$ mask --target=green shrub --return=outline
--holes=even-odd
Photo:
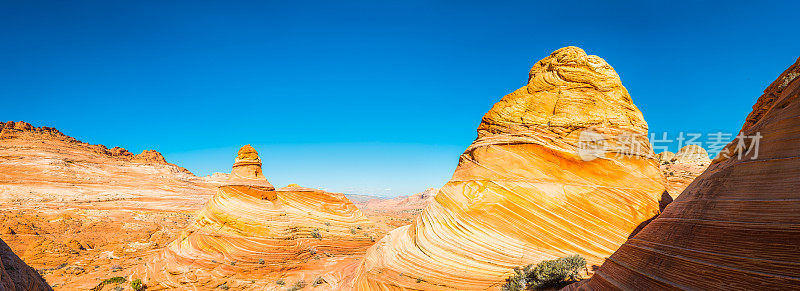
[[[136,279],[131,282],[131,288],[136,291],[140,291],[145,289],[145,285],[142,283],[141,279]]]
[[[124,277],[121,277],[117,276],[119,277],[115,277],[109,278],[104,280],[103,283],[108,284],[112,284],[123,283],[127,281]]]
[[[322,237],[323,236],[319,233],[319,229],[318,228],[314,228],[311,232],[311,236],[315,238],[321,239]]]
[[[586,261],[581,255],[572,255],[572,256],[551,260],[546,260],[539,263],[535,266],[529,265],[522,267],[516,267],[514,270],[515,274],[506,279],[506,283],[502,286],[502,290],[506,291],[510,291],[556,287],[566,282],[575,281],[580,280],[580,271],[586,268]]]
[[[285,280],[283,278],[279,278],[276,282],[276,284],[281,286],[285,285]]]

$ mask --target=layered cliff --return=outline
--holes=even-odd
[[[35,127],[27,122],[0,122],[0,198],[0,202],[28,202],[47,203],[96,202],[107,201],[110,205],[142,208],[163,206],[166,201],[180,201],[172,205],[177,207],[200,206],[216,185],[195,176],[186,169],[167,162],[159,152],[149,149],[137,155],[118,147],[111,148],[101,145],[93,145],[79,141],[51,127]]]
[[[478,129],[478,137],[461,156],[453,177],[439,192],[412,224],[393,231],[368,250],[353,282],[357,290],[416,289],[426,290],[453,289],[473,290],[499,287],[514,267],[575,254],[585,255],[590,264],[598,265],[621,245],[637,226],[659,212],[659,201],[664,193],[663,178],[646,137],[647,125],[613,68],[600,58],[575,47],[565,47],[533,65],[526,85],[501,99],[484,117]]]
[[[614,253],[590,280],[571,285],[568,289],[597,290],[675,290],[797,290],[800,286],[800,247],[800,211],[800,158],[800,63],[800,58],[767,88],[754,106],[741,131],[746,138],[732,141],[704,172],[660,215]]]
[[[309,284],[319,278],[327,288],[334,289],[340,286],[343,278],[328,274],[331,270],[351,264],[374,243],[374,225],[343,194],[326,192],[294,185],[276,189],[269,183],[262,173],[260,160],[256,151],[247,144],[239,152],[228,181],[218,188],[216,193],[197,214],[195,221],[174,241],[149,263],[146,270],[148,286],[156,288],[212,288],[223,285],[233,288],[245,289],[254,288],[279,288],[275,281],[282,280],[288,284],[302,280]],[[252,278],[259,280],[252,282],[245,280]]]

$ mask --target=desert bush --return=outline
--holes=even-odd
[[[119,277],[114,277],[103,280],[103,282],[101,283],[110,284],[122,283],[126,282],[126,278],[122,277],[117,276]]]
[[[292,291],[296,291],[300,290],[306,286],[306,284],[303,280],[299,280],[288,289],[286,290]]]
[[[319,229],[315,228],[311,231],[311,236],[315,238],[321,239],[322,237],[322,236],[319,231]]]
[[[141,279],[136,279],[131,282],[131,288],[136,291],[140,291],[145,289],[145,285],[142,283]]]
[[[276,284],[281,286],[285,285],[285,280],[283,278],[279,278],[276,282]]]
[[[531,289],[549,288],[556,287],[567,282],[580,280],[580,271],[586,268],[586,261],[581,255],[574,255],[553,260],[546,260],[541,262],[536,265],[529,265],[522,267],[516,267],[514,270],[515,274],[506,279],[506,283],[502,286],[502,290],[507,291],[511,291]]]

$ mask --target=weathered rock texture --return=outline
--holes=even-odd
[[[50,127],[35,127],[28,123],[20,122],[0,122],[0,195],[0,202],[48,202],[52,203],[71,202],[95,202],[106,201],[108,205],[146,208],[151,207],[158,208],[168,201],[181,201],[174,206],[185,208],[192,205],[201,205],[213,191],[215,185],[193,175],[186,169],[167,162],[159,152],[151,150],[144,151],[137,156],[123,148],[115,147],[110,149],[102,145],[93,145],[81,142]]]
[[[698,145],[687,145],[680,149],[675,156],[675,163],[688,163],[709,164],[711,161],[707,152],[705,149]]]
[[[697,145],[687,145],[679,150],[677,155],[671,152],[666,151],[658,154],[657,157],[661,163],[660,167],[666,180],[667,191],[673,199],[675,198],[698,176],[709,166],[711,162],[705,149]]]
[[[275,281],[281,277],[289,286],[298,279],[310,284],[316,277],[324,278],[326,288],[333,289],[340,288],[344,278],[329,274],[332,270],[354,264],[374,241],[373,224],[343,194],[327,192],[296,186],[274,189],[263,176],[257,152],[249,144],[240,150],[228,182],[218,188],[217,192],[197,214],[196,221],[185,230],[182,235],[149,263],[147,269],[147,285],[156,288],[212,288],[225,284],[230,288],[249,289],[278,288]],[[248,279],[256,279],[261,281],[251,283]]]
[[[737,148],[738,141],[734,141],[726,147],[729,158],[721,155],[660,215],[614,253],[590,280],[571,285],[569,289],[604,290],[620,289],[653,290],[681,289],[689,290],[800,290],[800,210],[800,145],[800,59],[769,86],[755,104],[742,129],[745,136],[761,135],[758,155]],[[748,148],[753,139],[746,139]],[[737,156],[741,150],[743,159]]]
[[[392,198],[382,198],[370,196],[360,197],[356,197],[357,200],[351,199],[358,208],[373,221],[383,227],[388,231],[392,230],[398,227],[410,224],[415,217],[432,201],[439,189],[435,188],[428,188],[425,191],[411,195]]]
[[[88,290],[96,286],[104,279],[115,276],[128,276],[131,268],[142,264],[142,257],[174,240],[191,219],[191,214],[181,212],[196,211],[211,197],[219,183],[212,180],[196,177],[183,168],[169,163],[157,151],[148,151],[135,155],[120,147],[110,148],[81,142],[50,127],[36,127],[25,122],[1,122],[0,127],[0,237],[30,266],[36,268],[55,289]]]
[[[16,290],[52,290],[45,280],[32,268],[23,262],[11,249],[4,241],[0,240],[0,290],[7,290],[11,291]]]
[[[577,47],[566,47],[558,50],[535,64],[531,70],[527,85],[502,98],[484,117],[478,129],[478,137],[462,155],[452,178],[412,224],[393,231],[368,251],[354,281],[357,290],[416,289],[424,290],[451,289],[474,290],[499,287],[514,267],[580,253],[592,264],[598,265],[619,247],[640,223],[658,214],[659,200],[664,192],[663,179],[646,136],[647,125],[612,67],[599,57],[588,55]],[[607,152],[589,158],[578,154],[579,141],[585,132],[593,132],[608,139]],[[636,154],[617,149],[625,139],[640,149]]]

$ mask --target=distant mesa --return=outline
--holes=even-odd
[[[575,254],[583,255],[591,265],[599,265],[621,245],[638,226],[659,213],[659,202],[665,191],[662,176],[646,135],[647,125],[613,68],[600,57],[588,55],[578,47],[566,47],[537,62],[530,71],[526,85],[502,98],[484,117],[477,131],[478,137],[464,152],[450,181],[442,187],[412,224],[393,230],[368,251],[353,282],[356,290],[482,290],[498,288],[516,267]],[[609,139],[608,151],[588,161],[579,154],[579,139],[582,132],[590,130]],[[615,150],[623,135],[642,150],[638,153]]]
[[[195,209],[212,194],[218,182],[197,177],[184,168],[168,162],[160,152],[153,150],[145,150],[139,154],[134,154],[123,148],[89,144],[69,136],[52,127],[37,127],[23,121],[0,122],[0,174],[0,186],[3,190],[0,201],[41,201],[80,202],[105,201],[106,206],[138,208],[158,208],[171,207]]]
[[[294,185],[276,190],[263,175],[261,161],[256,150],[247,144],[238,151],[229,180],[217,189],[217,193],[196,214],[195,222],[184,230],[178,239],[171,243],[146,266],[147,285],[165,288],[214,288],[224,283],[231,288],[245,288],[232,282],[244,282],[255,277],[265,280],[260,286],[273,285],[278,278],[289,282],[301,280],[311,281],[318,277],[323,278],[326,290],[342,288],[345,279],[330,272],[334,269],[354,265],[369,246],[374,243],[375,227],[343,194],[326,192]]]
[[[747,139],[747,148],[739,147],[738,141],[731,142],[722,151],[728,155],[721,155],[656,218],[623,245],[603,264],[592,278],[569,286],[572,290],[797,290],[800,285],[800,256],[798,223],[800,219],[800,145],[800,130],[800,57],[796,62],[779,76],[756,102],[746,119],[740,133],[744,136],[760,136],[758,153],[746,151],[755,140]]]

